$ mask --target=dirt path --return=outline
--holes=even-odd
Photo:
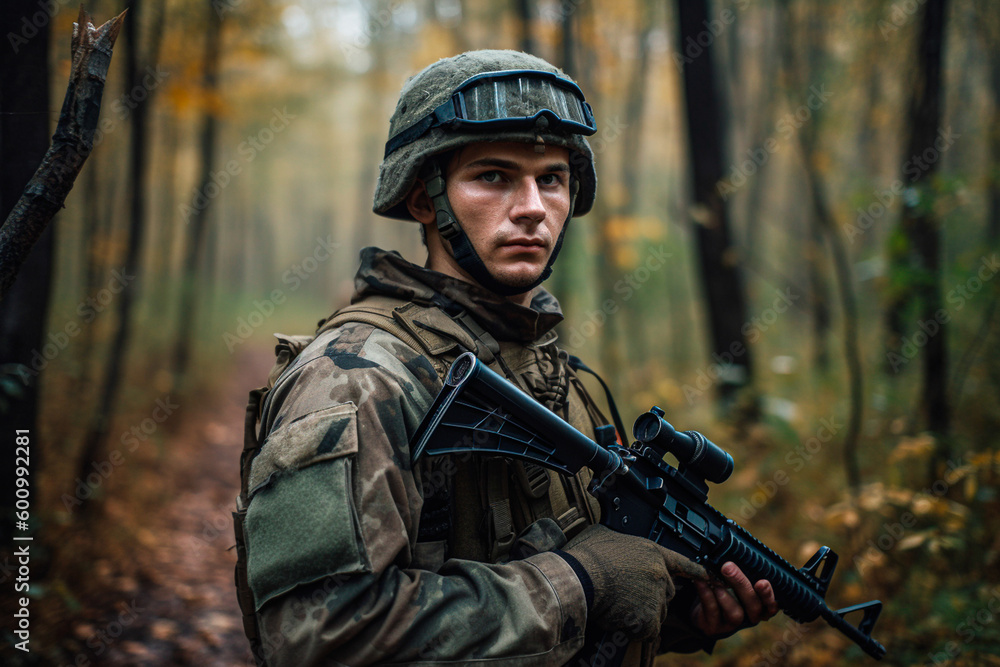
[[[233,582],[235,552],[228,549],[234,544],[230,512],[239,486],[238,463],[242,447],[243,423],[247,390],[260,385],[274,359],[268,348],[244,350],[236,369],[217,399],[192,406],[165,446],[172,454],[163,467],[169,490],[163,510],[147,518],[137,537],[149,550],[139,555],[144,582],[137,584],[134,610],[123,608],[108,617],[105,635],[109,641],[96,663],[119,666],[176,665],[220,666],[253,665],[243,632]]]

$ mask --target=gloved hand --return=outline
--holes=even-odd
[[[707,580],[707,574],[703,567],[680,555],[644,538],[617,533],[602,525],[593,525],[588,527],[566,545],[561,553],[580,578],[588,597],[589,611],[588,624],[603,630],[622,630],[631,640],[647,640],[655,638],[667,617],[668,604],[674,595],[675,590],[671,575]]]

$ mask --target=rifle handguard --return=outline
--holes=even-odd
[[[456,358],[441,390],[410,442],[414,464],[422,456],[474,452],[526,460],[565,474],[573,474],[588,466],[595,476],[588,490],[599,499],[603,524],[616,531],[649,539],[717,572],[726,561],[732,561],[753,581],[769,579],[780,609],[800,623],[821,617],[877,660],[883,657],[886,649],[870,635],[883,604],[876,600],[832,611],[823,601],[837,562],[836,553],[824,546],[803,567],[798,569],[708,503],[706,479],[719,482],[726,480],[735,467],[729,454],[694,431],[678,432],[663,418],[663,411],[656,407],[638,419],[633,430],[637,440],[631,448],[614,445],[603,448],[483,364],[470,352]],[[856,627],[843,617],[854,612],[864,613]],[[663,459],[670,452],[681,462],[677,469]]]

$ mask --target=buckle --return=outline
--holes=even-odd
[[[515,467],[516,477],[523,491],[530,497],[535,499],[539,499],[547,495],[550,485],[550,478],[545,468],[529,462],[519,462]]]

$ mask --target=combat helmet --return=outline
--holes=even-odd
[[[591,209],[597,187],[592,151],[585,137],[597,131],[592,111],[576,83],[561,70],[536,56],[512,50],[474,50],[432,64],[406,82],[390,122],[389,134],[375,192],[373,210],[382,216],[413,221],[404,201],[419,176],[424,180],[436,211],[438,230],[450,242],[457,262],[481,284],[501,295],[527,291],[547,278],[561,246],[569,219],[540,278],[531,286],[513,289],[495,280],[482,263],[454,215],[446,196],[441,164],[431,157],[474,143],[494,141],[540,143],[569,148],[571,175],[571,198],[570,217],[583,215]]]

